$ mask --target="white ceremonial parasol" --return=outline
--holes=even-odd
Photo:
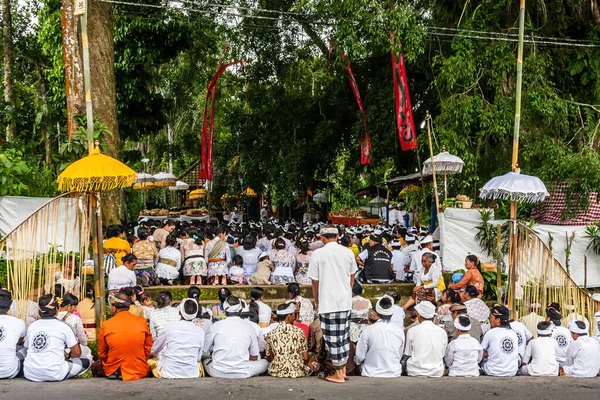
[[[442,152],[433,157],[433,163],[431,157],[426,160],[423,165],[423,175],[433,175],[433,169],[435,168],[435,173],[444,173],[444,184],[445,200],[447,197],[447,174],[461,174],[465,162],[459,157],[448,153],[444,147]]]
[[[384,204],[385,202],[386,201],[382,198],[378,196],[375,197],[368,202],[373,205]]]
[[[189,185],[186,183],[182,181],[176,181],[176,184],[173,186],[169,186],[169,190],[174,191],[187,190],[189,189]]]
[[[327,203],[328,201],[327,197],[325,194],[321,192],[322,193],[318,193],[313,196],[313,201],[317,203]]]
[[[480,193],[480,198],[494,200],[498,199],[516,201],[524,201],[528,203],[534,203],[543,202],[549,194],[543,182],[537,177],[528,175],[524,175],[517,172],[509,172],[508,174],[493,178],[485,184]]]
[[[138,173],[136,179],[135,177],[134,183],[142,183],[155,182],[155,180],[154,176],[146,173],[140,172],[142,173]]]
[[[168,186],[175,186],[176,184],[177,179],[176,178],[173,174],[164,172],[159,172],[161,173],[156,174],[153,176],[155,180],[155,185],[163,187]]]

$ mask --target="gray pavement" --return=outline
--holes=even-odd
[[[513,378],[492,378],[488,377],[466,378],[421,378],[377,379],[353,377],[345,384],[337,385],[311,377],[299,379],[278,379],[270,377],[261,377],[244,380],[219,380],[208,378],[193,380],[171,380],[145,379],[135,382],[119,382],[98,378],[82,379],[53,383],[35,383],[20,379],[0,382],[0,400],[25,399],[53,399],[110,400],[132,398],[147,400],[162,399],[178,400],[185,399],[203,400],[208,399],[253,399],[262,400],[279,399],[292,400],[333,399],[387,400],[404,399],[473,400],[506,398],[534,400],[549,399],[591,399],[598,395],[600,388],[600,378],[580,379],[566,377],[546,378],[519,377]]]

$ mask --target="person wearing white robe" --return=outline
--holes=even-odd
[[[576,377],[596,377],[600,371],[600,347],[597,341],[588,336],[588,328],[583,321],[578,320],[576,321],[571,321],[569,325],[569,329],[574,340],[569,346],[567,350],[566,362],[562,368],[565,375]]]
[[[531,340],[527,345],[525,353],[522,361],[521,374],[531,376],[558,376],[559,366],[556,355],[556,351],[558,347],[558,343],[552,338],[552,333],[554,326],[551,322],[543,322],[538,323],[536,331],[537,337]]]
[[[449,376],[470,377],[479,376],[479,363],[483,356],[483,349],[480,343],[469,334],[471,327],[471,321],[469,317],[465,315],[460,315],[454,321],[457,336],[456,339],[449,343],[446,352],[444,360],[449,370]]]
[[[435,307],[430,301],[423,301],[415,306],[419,323],[409,329],[406,337],[405,356],[410,357],[407,361],[407,372],[409,376],[442,377],[444,370],[444,357],[446,353],[447,341],[447,335],[445,330],[434,324],[433,320],[435,316]]]

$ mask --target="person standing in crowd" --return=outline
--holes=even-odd
[[[450,288],[459,292],[463,302],[467,300],[465,297],[465,290],[467,286],[473,286],[477,288],[479,295],[476,297],[481,297],[484,289],[484,280],[481,271],[481,264],[479,258],[474,255],[468,255],[465,260],[465,265],[466,272],[463,277],[459,282],[449,285]]]
[[[261,209],[260,214],[260,222],[262,223],[266,223],[268,218],[269,213],[267,204],[264,204]]]
[[[123,238],[124,234],[124,231],[122,227],[118,225],[112,225],[107,228],[106,233],[106,239],[103,243],[103,250],[105,254],[113,254],[115,258],[117,267],[123,264],[122,258],[127,254],[131,253],[131,247],[128,241]]]
[[[129,311],[130,301],[125,293],[120,293],[108,296],[113,317],[104,322],[100,329],[98,345],[98,353],[99,361],[95,362],[92,368],[94,376],[129,381],[142,379],[148,375],[149,368],[147,361],[150,355],[153,342],[145,318],[132,315]]]
[[[538,323],[537,330],[537,337],[531,340],[527,345],[525,353],[522,361],[521,374],[532,376],[558,376],[559,370],[559,365],[557,361],[556,350],[558,346],[557,342],[551,337],[554,326],[549,322],[542,321]]]
[[[155,230],[152,235],[154,242],[159,250],[166,247],[166,238],[173,233],[176,227],[175,221],[171,220],[172,219],[167,219],[164,223],[162,227]]]
[[[573,340],[571,333],[566,327],[562,326],[561,306],[557,303],[551,303],[546,309],[546,321],[552,323],[554,327],[551,336],[556,342],[558,346],[556,349],[556,353],[558,364],[562,367],[566,361],[567,351],[569,346]]]
[[[295,303],[286,303],[279,306],[277,310],[277,317],[279,324],[267,335],[266,342],[266,358],[270,362],[269,369],[269,375],[281,378],[297,378],[306,376],[308,371],[307,364],[309,360],[307,342],[306,338],[302,330],[294,326],[298,315]]]
[[[150,313],[149,326],[153,340],[156,340],[165,328],[171,323],[180,320],[178,310],[172,307],[172,294],[168,291],[163,291],[158,294],[156,299],[157,307]]]
[[[226,240],[226,229],[222,226],[217,226],[215,233],[215,236],[210,242],[205,245],[205,258],[208,263],[208,279],[212,281],[212,285],[216,285],[227,286],[227,277],[228,267],[232,257],[230,248]]]
[[[108,282],[107,287],[109,292],[115,293],[123,287],[131,287],[136,286],[136,275],[134,269],[137,263],[137,257],[132,254],[127,254],[122,257],[123,263],[119,267],[112,269],[108,275]]]
[[[91,359],[81,356],[81,349],[72,328],[67,324],[57,319],[58,309],[58,300],[53,294],[44,294],[39,299],[40,319],[32,323],[27,330],[25,345],[27,349],[27,355],[25,359],[23,371],[26,379],[37,382],[60,381],[82,375],[91,367]],[[69,359],[65,359],[65,348],[69,349]]]
[[[175,247],[177,244],[177,239],[174,235],[170,235],[165,238],[165,247],[160,250],[158,256],[158,260],[156,270],[156,274],[162,284],[173,285],[175,281],[179,278],[182,257],[180,250]]]
[[[138,232],[139,241],[134,244],[132,248],[132,253],[137,257],[138,261],[134,270],[136,276],[144,287],[155,285],[155,274],[154,269],[155,263],[158,257],[158,251],[156,245],[152,242],[148,240],[149,232],[147,229],[139,229]]]
[[[597,376],[600,371],[600,348],[597,342],[588,336],[588,327],[583,320],[570,321],[569,328],[572,335],[573,341],[568,348],[565,363],[562,367],[563,373],[568,376],[589,378]]]
[[[404,349],[404,330],[402,326],[391,322],[391,318],[393,314],[393,300],[388,297],[383,297],[377,301],[375,310],[380,319],[375,323],[367,327],[362,333],[357,343],[355,359],[356,363],[362,365],[362,376],[382,378],[391,378],[400,377],[402,373],[402,368],[401,361]]]
[[[500,305],[496,305],[492,308],[490,320],[492,329],[486,332],[481,344],[485,352],[482,367],[483,372],[489,376],[509,377],[517,374],[519,368],[520,360],[518,349],[518,340],[516,332],[510,328],[509,317],[509,311],[507,307]]]
[[[326,377],[329,382],[344,383],[346,376],[346,363],[348,359],[350,347],[349,327],[350,317],[350,311],[352,307],[352,289],[354,282],[354,275],[357,270],[356,262],[351,250],[338,244],[338,228],[327,226],[321,229],[321,240],[325,245],[321,248],[314,251],[309,266],[309,277],[312,281],[312,290],[320,320],[326,347],[336,371],[334,375]]]
[[[389,283],[393,281],[395,276],[392,261],[392,254],[388,249],[383,246],[381,235],[371,234],[369,241],[369,246],[360,253],[356,258],[357,263],[364,266],[362,271],[364,281],[367,283]]]
[[[479,363],[482,359],[483,355],[483,349],[480,343],[469,334],[471,327],[471,321],[467,315],[459,315],[454,321],[456,339],[449,343],[447,349],[445,357],[445,362],[449,370],[449,376],[472,377],[479,376]]]
[[[207,275],[207,264],[204,255],[204,234],[194,229],[189,231],[190,238],[183,243],[181,249],[183,264],[183,275],[189,278],[189,285],[195,285],[197,284],[202,285],[203,280]]]
[[[8,313],[12,304],[12,295],[8,290],[0,289],[0,379],[11,379],[16,377],[21,371],[26,354],[26,350],[22,343],[24,342],[26,334],[26,325],[22,320],[9,315]]]
[[[157,355],[163,352],[158,361],[156,367],[153,371],[156,377],[170,379],[185,379],[198,378],[200,375],[200,368],[204,347],[204,338],[205,334],[201,327],[197,326],[193,322],[197,315],[200,307],[195,299],[187,298],[180,303],[179,308],[180,321],[170,323],[162,332],[152,346],[151,354]]]
[[[234,296],[228,296],[223,305],[227,317],[212,326],[205,344],[204,350],[205,354],[212,352],[212,357],[204,360],[205,371],[212,377],[216,378],[237,379],[243,379],[260,375],[266,372],[268,368],[268,361],[259,359],[260,355],[256,333],[252,327],[240,318],[242,307],[240,300]]]
[[[435,316],[435,307],[430,301],[423,301],[415,306],[418,317],[419,324],[409,329],[406,338],[405,356],[409,357],[407,361],[407,372],[409,376],[441,377],[444,372],[444,357],[446,353],[447,339],[446,332],[441,328],[433,323]]]

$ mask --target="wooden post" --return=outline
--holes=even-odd
[[[501,298],[500,293],[502,287],[501,274],[501,268],[503,259],[502,258],[501,248],[502,244],[501,229],[501,224],[498,224],[496,229],[497,243],[497,261],[496,259],[497,265],[496,269],[497,287],[497,302],[501,303],[500,302]]]
[[[588,272],[587,265],[587,254],[584,254],[584,290],[587,290],[587,270]]]
[[[93,256],[94,260],[94,280],[96,324],[96,338],[98,342],[101,325],[104,321],[106,304],[104,289],[104,273],[103,252],[102,241],[103,237],[102,232],[101,206],[100,199],[100,193],[92,193],[90,196],[90,200],[93,212],[95,218],[92,218],[92,227],[91,231],[94,242],[94,252]]]
[[[428,110],[426,113],[426,120],[428,136],[430,152],[432,171],[434,191],[436,208],[436,212],[439,213],[439,199],[437,185],[434,157],[432,141],[431,128],[430,122],[431,118]]]

